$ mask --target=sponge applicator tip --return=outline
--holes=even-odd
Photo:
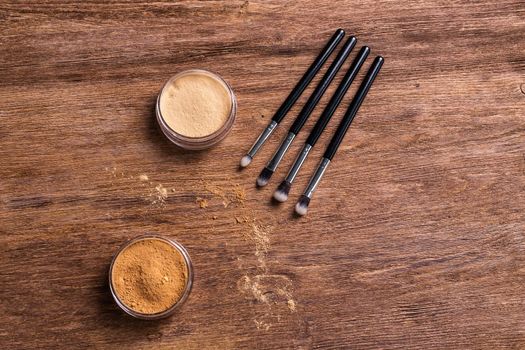
[[[252,161],[252,157],[248,155],[245,155],[245,156],[241,158],[240,165],[243,168],[247,167]]]

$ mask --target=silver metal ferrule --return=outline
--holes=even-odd
[[[307,157],[312,147],[311,145],[306,143],[301,151],[298,155],[288,174],[285,179],[286,182],[292,183],[297,175],[299,171]]]
[[[247,155],[253,158],[262,146],[273,132],[278,124],[276,121],[272,120],[271,122],[263,131],[259,136],[251,148]]]
[[[294,139],[296,135],[294,133],[290,132],[283,141],[278,149],[272,158],[268,163],[266,167],[268,169],[272,171],[275,171]]]
[[[317,187],[320,182],[322,177],[326,170],[330,162],[331,161],[327,158],[322,158],[322,159],[314,174],[310,180],[310,181],[307,187],[304,192],[304,195],[310,198],[312,197],[313,193]]]

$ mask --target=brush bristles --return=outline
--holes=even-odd
[[[266,186],[268,184],[269,180],[273,174],[273,171],[265,167],[261,172],[258,178],[257,179],[257,185],[260,187]]]
[[[295,211],[298,215],[302,216],[306,215],[307,211],[308,211],[308,207],[310,200],[310,198],[304,195],[301,195],[301,196],[295,207]]]
[[[274,199],[280,202],[285,202],[288,198],[289,192],[291,187],[291,183],[285,180],[286,181],[282,181],[273,195]]]
[[[253,158],[249,155],[245,155],[245,156],[241,158],[240,165],[242,168],[246,167],[251,163],[252,159]]]

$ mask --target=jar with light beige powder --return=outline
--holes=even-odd
[[[169,140],[180,147],[190,150],[200,150],[208,148],[216,144],[224,138],[232,129],[236,114],[236,98],[230,86],[217,74],[205,70],[194,69],[181,72],[168,80],[162,89],[157,99],[156,108],[156,116],[161,129]]]

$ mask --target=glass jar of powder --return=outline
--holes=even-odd
[[[111,293],[118,306],[125,312],[134,317],[147,320],[155,320],[170,316],[186,301],[192,289],[193,277],[193,267],[188,253],[184,247],[175,240],[152,234],[137,237],[124,244],[114,256],[109,269],[109,284]]]
[[[185,149],[192,150],[200,150],[208,148],[218,143],[231,131],[235,120],[237,105],[236,98],[231,88],[226,81],[216,74],[205,70],[193,69],[184,71],[170,78],[163,87],[157,99],[156,108],[156,117],[162,131],[171,142]]]

